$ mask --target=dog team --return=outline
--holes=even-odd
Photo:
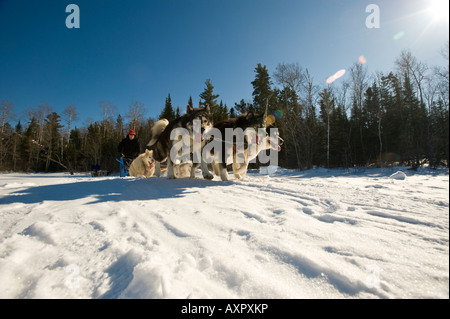
[[[256,115],[251,111],[245,114],[214,124],[212,122],[212,117],[209,105],[198,108],[194,108],[188,105],[186,113],[172,121],[161,119],[154,124],[151,133],[151,141],[147,144],[145,152],[139,155],[140,149],[139,143],[135,137],[135,131],[131,130],[126,138],[119,143],[118,150],[120,154],[127,154],[129,169],[129,175],[135,177],[150,177],[154,175],[160,177],[165,170],[169,179],[188,177],[195,178],[196,169],[200,167],[204,178],[210,180],[215,176],[209,171],[208,164],[212,169],[213,173],[224,181],[229,180],[227,165],[231,166],[235,178],[240,179],[246,176],[248,165],[260,154],[260,162],[266,164],[277,165],[278,156],[283,140],[278,134],[278,130],[271,127],[269,135],[269,128],[261,128],[266,120],[264,115]],[[166,169],[160,166],[166,162]],[[269,150],[269,157],[264,151]]]

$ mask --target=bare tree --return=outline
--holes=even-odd
[[[295,91],[298,95],[304,79],[303,71],[301,67],[297,63],[293,63],[289,64],[282,63],[277,65],[274,75],[275,80],[284,87],[289,87],[293,91]]]
[[[290,129],[284,129],[284,134],[289,134],[291,138],[287,139],[287,143],[293,143],[295,153],[298,167],[302,169],[302,165],[300,155],[300,139],[298,138],[301,122],[301,113],[296,106],[298,103],[298,93],[302,79],[302,75],[301,70],[298,64],[278,64],[278,65],[274,74],[275,81],[283,87],[284,111],[285,115],[282,120],[284,127]],[[291,101],[294,97],[295,101]]]
[[[444,104],[445,108],[448,109],[449,105],[448,106],[449,98],[449,64],[445,67],[435,67],[434,72],[438,80],[436,88],[437,89],[437,93],[441,99]],[[441,55],[448,63],[449,59],[449,42],[447,42],[441,50]]]
[[[109,127],[108,123],[112,121],[113,117],[116,112],[117,108],[109,101],[104,100],[99,103],[101,108],[102,108],[103,122],[102,126],[103,130],[103,137],[105,138],[107,134],[108,128]]]
[[[423,63],[418,61],[412,54],[409,50],[405,50],[401,52],[400,56],[395,62],[399,71],[403,74],[407,74],[409,78],[413,79],[416,87],[419,93],[420,102],[423,107],[424,104],[424,92],[423,83],[426,78],[426,73],[428,70],[428,66]]]
[[[48,103],[44,102],[44,103],[40,105],[36,111],[35,116],[38,122],[39,128],[38,134],[38,138],[37,142],[42,145],[44,132],[45,121],[48,115],[52,112],[52,108],[51,107]]]
[[[324,121],[326,121],[327,129],[327,168],[329,169],[330,167],[329,163],[330,155],[330,117],[332,112],[334,108],[334,102],[335,104],[333,93],[329,85],[328,88],[325,89],[320,93],[319,94],[321,98],[321,110],[322,116]]]
[[[6,120],[14,116],[14,104],[11,102],[7,100],[3,100],[0,104],[1,120],[1,128],[0,133],[3,134],[5,129]]]
[[[68,124],[67,135],[67,144],[71,143],[70,142],[71,126],[72,122],[77,120],[78,119],[78,115],[76,111],[76,109],[74,105],[69,105],[64,111],[63,113],[66,118],[67,124]]]
[[[349,81],[343,80],[340,87],[336,89],[335,93],[335,97],[337,105],[337,107],[341,109],[342,113],[348,116],[350,107],[351,107],[351,103],[349,103],[348,96],[349,90],[351,85]],[[345,165],[348,169],[350,163],[351,155],[351,133],[349,130],[345,135],[346,145],[344,148]]]
[[[365,147],[363,137],[363,125],[361,117],[363,107],[364,95],[368,87],[368,83],[367,70],[361,63],[355,62],[350,68],[350,72],[352,80],[352,90],[353,88],[352,96],[353,100],[356,104],[356,108],[358,113],[357,118],[359,125],[359,131],[361,147],[362,154],[362,158],[366,159],[365,152]]]
[[[130,106],[129,109],[127,116],[130,120],[130,128],[134,130],[138,128],[140,124],[143,120],[145,112],[145,108],[143,103],[137,101],[133,101]]]
[[[316,129],[316,107],[319,96],[318,94],[320,89],[319,86],[314,83],[314,78],[310,74],[308,69],[306,69],[303,75],[303,80],[301,83],[301,88],[300,99],[301,103],[304,107],[303,108],[305,120],[304,124],[302,128],[302,133],[303,143],[305,147],[305,151],[304,152],[307,164],[307,169],[312,168],[312,166],[314,155],[318,146],[317,140]]]
[[[367,70],[360,62],[355,62],[350,68],[350,72],[352,80],[353,97],[356,102],[358,108],[361,112],[363,106],[364,94],[368,87],[368,81]]]
[[[308,69],[304,70],[296,63],[290,64],[279,64],[276,69],[274,76],[276,83],[280,84],[283,88],[286,116],[284,116],[282,121],[288,129],[284,133],[289,134],[295,151],[298,166],[300,169],[312,167],[313,159],[317,147],[315,130],[316,122],[316,115],[315,106],[317,103],[319,88],[314,82],[313,78],[309,73]],[[292,98],[287,94],[294,94],[296,99],[292,106],[288,108],[287,102]]]

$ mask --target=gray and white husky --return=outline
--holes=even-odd
[[[281,146],[283,143],[283,139],[278,134],[272,135],[267,134],[264,129],[256,134],[256,132],[251,132],[245,136],[246,138],[251,140],[247,146],[243,148],[241,155],[235,148],[232,152],[232,162],[231,160],[232,169],[235,179],[241,179],[245,177],[247,173],[249,163],[250,163],[262,152],[270,149],[277,152],[281,151]],[[224,181],[229,180],[228,173],[225,165],[213,161],[212,165],[215,175],[219,176]],[[231,164],[227,162],[226,164]]]
[[[264,123],[264,115],[256,115],[252,112],[215,124],[213,130],[211,130],[212,134],[216,133],[220,138],[215,137],[209,140],[204,150],[205,153],[209,158],[208,162],[211,162],[213,169],[215,175],[219,176],[224,181],[228,181],[227,165],[231,164],[235,178],[239,179],[245,177],[248,168],[248,164],[258,156],[262,151],[269,150],[280,151],[283,141],[279,136],[277,130],[268,135],[268,129],[257,127]],[[275,153],[275,157],[270,156],[269,162],[275,161],[271,165],[277,165],[277,154]]]
[[[192,158],[196,144],[201,148],[205,145],[202,138],[203,134],[213,127],[211,112],[208,104],[203,108],[194,108],[188,105],[186,113],[182,116],[170,122],[165,119],[157,121],[152,129],[152,138],[145,149],[153,150],[153,157],[156,162],[156,168],[155,175],[159,177],[161,173],[161,163],[167,161],[167,176],[170,180],[176,178],[174,167],[178,162],[177,158],[179,154],[180,145],[188,147],[188,159],[184,158],[185,161]],[[206,163],[205,164],[200,155],[199,162],[201,161],[202,172],[204,179],[213,179],[213,175],[208,171]],[[195,177],[195,170],[196,166],[192,164],[191,173],[191,177]],[[199,122],[198,132],[195,132],[195,124]]]

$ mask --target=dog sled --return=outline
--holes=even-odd
[[[116,158],[116,161],[119,162],[120,166],[120,177],[125,177],[129,175],[129,166],[130,164],[124,161],[122,156],[121,158]]]

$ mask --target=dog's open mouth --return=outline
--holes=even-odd
[[[278,143],[271,141],[270,140],[270,145],[272,149],[277,150],[279,153],[281,150],[281,145],[278,144]]]
[[[149,166],[151,170],[154,166],[155,164],[155,160],[154,162],[153,160],[149,162]]]
[[[283,145],[284,141],[281,137],[278,136],[278,138],[276,146],[277,151],[280,152],[281,150],[281,145]]]

